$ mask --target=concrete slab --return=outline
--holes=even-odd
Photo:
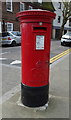
[[[5,93],[9,91],[16,86],[21,82],[21,68],[20,67],[16,67],[11,65],[5,65],[7,64],[4,65],[3,63],[2,68],[2,95],[6,94]]]

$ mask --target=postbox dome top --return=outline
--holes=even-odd
[[[44,20],[48,18],[52,19],[50,20],[55,19],[56,14],[52,12],[45,10],[38,9],[34,9],[32,10],[27,10],[20,12],[19,11],[16,15],[16,17],[21,21],[25,19],[29,19],[27,20],[33,19],[35,20],[36,19],[40,20],[38,19],[44,19]]]

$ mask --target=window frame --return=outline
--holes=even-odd
[[[58,16],[58,23],[61,23],[61,16]]]
[[[25,4],[21,2],[20,3],[20,12],[25,10]],[[23,5],[23,10],[21,10],[21,5]]]
[[[11,23],[7,22],[7,31],[13,31],[13,23]],[[11,27],[11,30],[8,30],[8,26],[10,23]]]
[[[6,8],[8,12],[12,12],[13,11],[13,7],[12,0],[8,0],[10,1],[6,0]],[[10,2],[11,2],[11,9],[8,9],[7,7],[7,3]]]
[[[32,10],[33,8],[30,4],[28,10]]]
[[[59,5],[58,9],[61,9],[61,2],[57,2],[59,3]]]

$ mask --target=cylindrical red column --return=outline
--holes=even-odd
[[[28,10],[26,11],[17,13],[17,17],[20,21],[22,34],[22,74],[21,91],[21,99],[23,104],[30,107],[37,107],[42,106],[48,102],[49,90],[49,69],[50,51],[50,43],[51,35],[52,21],[55,17],[55,13],[49,12],[50,11],[40,10]]]

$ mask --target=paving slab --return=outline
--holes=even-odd
[[[2,108],[2,118],[69,118],[69,56],[67,55],[58,62],[56,63],[58,64],[56,64],[51,67],[50,74],[50,93],[49,91],[50,95],[49,102],[48,106],[46,110],[37,110],[36,112],[35,108],[27,108],[18,104],[20,101],[20,95],[21,97],[20,93],[22,92],[19,92],[12,97],[10,99],[3,103]]]

